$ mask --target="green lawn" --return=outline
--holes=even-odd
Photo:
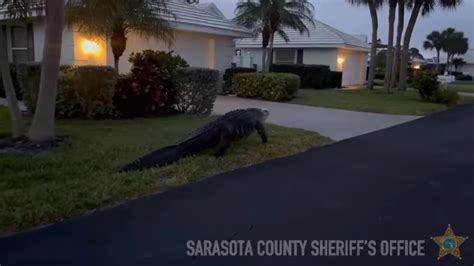
[[[448,87],[450,90],[454,90],[458,92],[474,93],[474,84],[452,84]]]
[[[182,160],[177,164],[160,169],[134,173],[117,173],[120,167],[144,154],[160,147],[174,143],[196,128],[210,120],[209,117],[178,116],[154,119],[93,121],[67,120],[59,122],[59,134],[67,137],[65,143],[59,148],[46,154],[26,157],[0,155],[0,232],[9,232],[56,221],[83,213],[93,209],[150,193],[156,193],[191,182],[195,182],[216,174],[251,165],[270,159],[298,153],[313,147],[332,143],[329,139],[308,131],[268,125],[269,143],[264,145],[257,134],[234,144],[226,157],[218,158],[213,157],[211,151],[199,156]],[[7,136],[7,111],[0,108],[0,135]]]
[[[299,96],[289,103],[324,107],[351,110],[357,111],[392,114],[407,115],[426,115],[438,111],[448,109],[445,105],[421,101],[417,92],[412,91],[402,92],[398,91],[388,94],[380,90],[371,91],[366,89],[348,90],[321,90],[303,89],[299,91]],[[474,97],[462,97],[462,103],[470,102],[474,102]]]

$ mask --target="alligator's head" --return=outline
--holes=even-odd
[[[259,108],[249,108],[251,109],[246,109],[251,112],[256,116],[259,121],[264,122],[265,122],[269,115],[270,114],[268,110]]]

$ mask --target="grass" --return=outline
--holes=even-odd
[[[448,87],[448,89],[457,91],[458,92],[474,93],[474,84],[450,84]]]
[[[403,115],[427,115],[439,111],[447,109],[446,105],[421,101],[417,92],[411,91],[402,92],[398,91],[388,94],[380,90],[371,91],[366,89],[348,90],[320,90],[304,89],[299,91],[299,96],[289,103],[332,108],[366,112],[381,113]],[[466,97],[462,97],[462,103],[474,102],[474,98]]]
[[[144,154],[160,147],[174,143],[196,128],[210,120],[209,117],[178,116],[155,119],[93,121],[71,120],[59,121],[59,135],[67,136],[66,141],[62,146],[49,153],[26,157],[0,155],[0,232],[11,232],[53,222],[81,214],[90,210],[147,194],[161,192],[187,183],[196,182],[213,175],[255,164],[267,160],[302,152],[312,147],[328,144],[332,141],[314,132],[268,125],[269,143],[263,145],[257,133],[232,145],[227,156],[220,158],[213,158],[211,150],[200,156],[185,159],[174,165],[158,169],[135,173],[117,173],[120,167]],[[8,116],[6,109],[0,109],[0,135],[7,135]]]

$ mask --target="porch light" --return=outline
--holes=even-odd
[[[413,66],[413,68],[419,70],[417,69],[421,69],[421,65],[417,64]]]
[[[337,62],[337,63],[341,65],[345,62],[345,58],[341,57],[338,57]]]
[[[97,42],[85,39],[85,40],[82,41],[82,49],[86,55],[87,54],[100,55],[101,49],[100,45]]]

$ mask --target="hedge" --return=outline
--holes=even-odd
[[[178,70],[174,81],[176,89],[177,97],[178,102],[176,106],[179,112],[194,114],[203,114],[207,115],[211,113],[216,99],[217,94],[218,84],[220,77],[219,71],[205,68],[187,68]]]
[[[224,83],[223,90],[223,94],[228,94],[232,92],[232,82],[233,78],[236,74],[243,73],[255,73],[256,71],[256,69],[252,68],[236,67],[234,68],[230,68],[226,69],[223,77]]]
[[[113,96],[115,92],[115,87],[117,79],[115,69],[105,66],[62,66],[58,82],[58,89],[56,109],[56,116],[62,118],[76,118],[99,119],[111,117],[115,115],[115,108],[113,104]],[[41,72],[41,65],[38,63],[30,63],[26,64],[21,64],[18,69],[18,74],[21,88],[24,93],[24,102],[30,112],[34,112],[36,105],[36,101],[39,88],[39,83]]]
[[[289,100],[295,97],[300,86],[300,79],[297,75],[289,73],[244,73],[235,75],[232,82],[233,84],[233,91],[237,96],[247,98],[259,98],[267,100],[278,101]]]
[[[342,85],[342,74],[336,73],[332,74],[329,66],[323,65],[303,65],[301,64],[291,65],[273,64],[270,68],[270,72],[281,73],[291,73],[295,74],[299,76],[301,81],[301,86],[304,88],[325,89],[328,88],[340,88]]]

